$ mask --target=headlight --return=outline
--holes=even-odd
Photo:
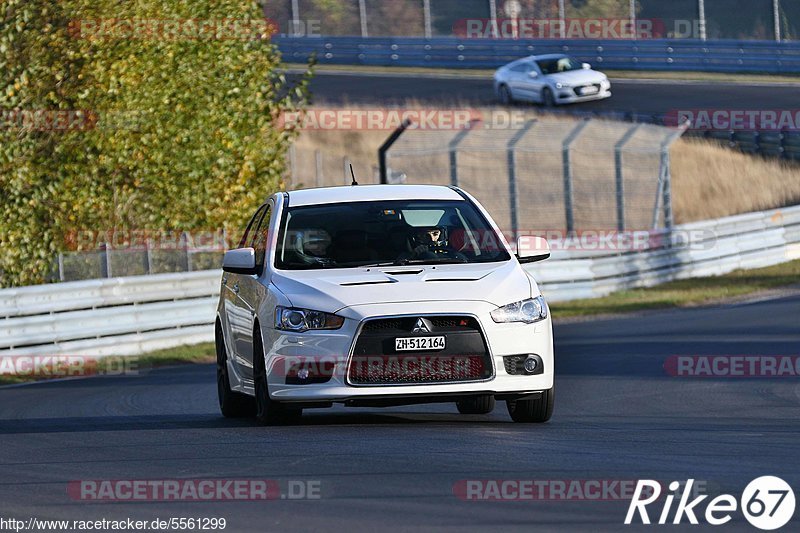
[[[560,83],[556,83],[556,88],[559,89],[569,88],[569,86],[568,84]]]
[[[331,314],[307,309],[287,308],[278,306],[276,309],[275,316],[275,328],[279,330],[302,332],[310,330],[333,330],[341,328],[344,322],[344,318]]]
[[[490,313],[493,320],[498,323],[521,322],[531,324],[546,319],[548,315],[547,305],[543,297],[538,295],[538,297],[513,303],[497,309]]]

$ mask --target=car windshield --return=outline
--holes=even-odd
[[[569,57],[559,57],[555,58],[537,60],[537,64],[544,75],[552,74],[571,71],[582,69],[582,63],[581,63],[574,59]]]
[[[468,201],[382,201],[349,203],[289,208],[283,217],[276,258],[276,268],[286,270],[299,270],[416,264],[481,263],[507,261],[511,258],[498,235],[478,210]]]

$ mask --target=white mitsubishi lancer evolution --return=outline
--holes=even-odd
[[[520,265],[549,258],[548,243],[538,237],[519,238],[516,256],[487,212],[474,198],[459,188],[439,186],[380,185],[313,189],[274,194],[253,216],[238,248],[225,254],[221,292],[216,319],[218,392],[221,411],[227,417],[255,415],[263,424],[283,424],[299,417],[304,409],[327,407],[337,404],[377,407],[452,401],[463,414],[487,414],[494,409],[496,400],[505,400],[511,418],[518,422],[546,422],[552,415],[554,400],[554,368],[552,327],[547,305],[533,277]]]

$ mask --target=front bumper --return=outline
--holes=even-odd
[[[578,96],[571,92],[571,90],[558,90],[556,93],[556,100],[558,104],[570,104],[601,100],[609,98],[612,96],[610,89],[608,90],[604,90],[592,95],[582,96]]]
[[[552,326],[550,318],[535,324],[528,325],[520,323],[496,324],[488,314],[497,307],[481,301],[462,302],[417,302],[355,306],[338,312],[346,318],[343,328],[336,331],[323,332],[289,333],[268,329],[262,331],[269,351],[266,356],[270,396],[276,401],[321,404],[334,402],[355,405],[399,402],[412,403],[431,401],[449,401],[460,396],[482,394],[506,395],[510,398],[528,395],[553,387],[553,355]],[[492,366],[491,376],[485,379],[461,382],[377,385],[351,385],[347,377],[356,337],[363,323],[371,319],[391,317],[423,317],[433,315],[459,315],[475,317],[480,323],[487,344]],[[329,373],[330,379],[323,383],[287,384],[287,371],[296,366],[298,361],[315,361]],[[539,375],[510,375],[505,371],[503,356],[535,354],[541,358],[545,370]]]

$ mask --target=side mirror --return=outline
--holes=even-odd
[[[244,248],[242,249],[237,249],[226,252],[223,262],[223,270],[230,273],[248,275],[257,275],[255,252],[254,248]]]
[[[531,72],[530,70],[529,76],[534,79],[539,77],[539,75],[537,71],[536,70],[532,70]]]
[[[524,264],[542,261],[550,258],[551,252],[549,244],[547,240],[541,237],[531,236],[520,236],[517,240],[517,257],[520,263]]]
[[[590,70],[592,68],[590,64],[588,63],[582,63],[582,68],[586,70]]]

